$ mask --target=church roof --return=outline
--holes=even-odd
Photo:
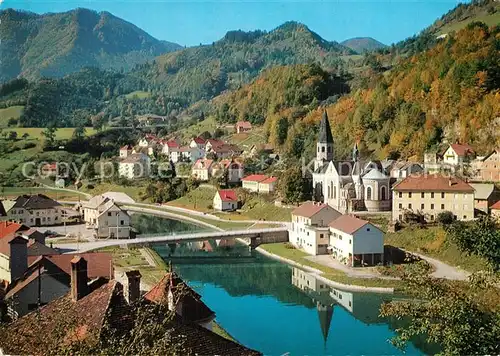
[[[333,137],[331,132],[331,128],[329,122],[328,116],[326,110],[324,110],[322,118],[320,123],[319,134],[319,138],[318,142],[321,143],[333,143]]]
[[[388,179],[389,177],[383,173],[376,169],[371,169],[361,178],[366,179]]]

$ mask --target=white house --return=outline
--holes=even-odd
[[[229,183],[236,183],[240,182],[243,177],[244,172],[244,168],[243,164],[239,162],[234,160],[224,159],[219,162],[214,164],[213,169],[213,176],[219,177],[223,175],[223,174],[227,174],[227,179]]]
[[[122,147],[121,147],[119,151],[119,155],[120,159],[126,158],[132,154],[133,148],[131,145],[127,145]]]
[[[128,179],[132,179],[148,177],[149,176],[151,167],[150,158],[146,155],[142,153],[136,153],[126,157],[118,162],[119,177],[124,177]]]
[[[116,205],[114,201],[102,195],[91,198],[87,203],[82,204],[84,218],[87,228],[94,229],[96,236],[102,238],[106,237],[115,238],[130,238],[130,217],[126,212]]]
[[[192,168],[192,176],[198,180],[204,181],[208,181],[212,175],[212,172],[213,160],[207,159],[198,159],[195,163]]]
[[[218,190],[215,195],[213,201],[213,206],[215,210],[224,211],[232,211],[238,209],[238,200],[237,195],[235,191],[230,189],[225,189],[223,190]]]
[[[329,223],[330,233],[330,240],[328,249],[336,259],[350,266],[376,265],[383,262],[384,258],[384,233],[378,228],[369,222],[349,215],[343,215],[334,220]]]
[[[453,166],[457,166],[465,163],[469,163],[474,157],[475,153],[473,148],[467,144],[451,144],[448,148],[443,155],[443,163],[449,165]]]
[[[27,224],[30,226],[47,226],[61,224],[62,222],[62,215],[61,204],[54,200],[42,194],[38,194],[36,195],[23,195],[18,197],[7,212],[8,219],[17,222]]]
[[[196,137],[192,139],[189,146],[192,148],[196,148],[200,149],[205,150],[206,144],[206,140],[200,137]]]
[[[302,248],[306,252],[312,255],[326,254],[329,246],[329,229],[328,224],[342,214],[328,205],[323,203],[313,202],[306,202],[292,212],[292,225],[289,231],[289,242],[298,248]]]

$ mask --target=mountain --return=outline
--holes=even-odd
[[[0,75],[0,83],[21,75],[30,79],[42,76],[59,77],[79,70],[84,67],[95,66],[104,69],[129,69],[158,55],[179,49],[182,47],[173,43],[157,40],[137,27],[107,12],[98,13],[87,9],[77,9],[63,13],[55,13],[40,15],[32,13],[7,9],[0,12],[0,31],[2,60]]]
[[[341,56],[355,54],[353,50],[337,43],[326,41],[303,24],[292,22],[288,22],[269,32],[259,31],[248,32],[240,31],[230,31],[220,40],[211,44],[188,48],[157,57],[153,63],[142,65],[135,75],[151,80],[172,96],[183,96],[193,102],[202,99],[209,99],[228,89],[236,89],[255,78],[262,70],[271,66],[313,63],[320,63],[324,68],[341,69],[345,62]]]
[[[361,54],[363,53],[386,48],[386,45],[370,37],[358,37],[352,38],[341,42],[342,45],[352,49],[356,52]]]

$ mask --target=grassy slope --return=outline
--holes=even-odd
[[[432,227],[427,229],[414,229],[408,228],[395,233],[387,233],[385,237],[385,244],[403,248],[410,251],[417,252],[436,258],[448,264],[468,270],[472,272],[487,269],[486,261],[477,256],[468,256],[460,251],[456,245],[447,239],[445,231],[440,227]]]
[[[207,131],[213,133],[218,126],[216,122],[215,117],[211,116],[204,119],[206,120],[201,121],[196,124],[183,129],[179,132],[177,132],[177,136],[182,140],[188,142],[192,137],[197,136],[203,132]]]
[[[135,91],[125,95],[125,98],[128,99],[132,99],[136,98],[141,99],[149,98],[151,95],[151,93],[150,92],[142,91]]]
[[[89,194],[96,195],[102,194],[108,192],[121,192],[125,193],[129,196],[136,201],[142,202],[141,195],[144,191],[145,187],[145,182],[139,180],[135,180],[132,186],[124,186],[112,183],[107,183],[93,184],[94,188],[89,190],[87,187],[87,183],[84,183],[81,189],[84,192]]]
[[[24,109],[24,106],[12,106],[4,109],[0,109],[0,127],[7,127],[8,125],[8,120],[11,118],[17,119],[21,116]]]
[[[24,194],[43,194],[57,200],[76,200],[85,198],[84,196],[76,192],[72,193],[72,192],[52,190],[44,188],[30,187],[0,187],[0,197],[12,198]]]
[[[459,22],[453,22],[444,26],[438,30],[438,34],[444,34],[459,30],[466,27],[470,22],[476,21],[483,22],[489,26],[492,26],[500,24],[500,11],[495,12],[497,13],[492,14],[482,13]]]

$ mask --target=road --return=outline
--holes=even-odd
[[[471,273],[468,272],[449,265],[441,261],[415,252],[407,251],[408,252],[415,255],[428,262],[435,270],[430,276],[435,278],[439,278],[453,280],[467,280]]]

